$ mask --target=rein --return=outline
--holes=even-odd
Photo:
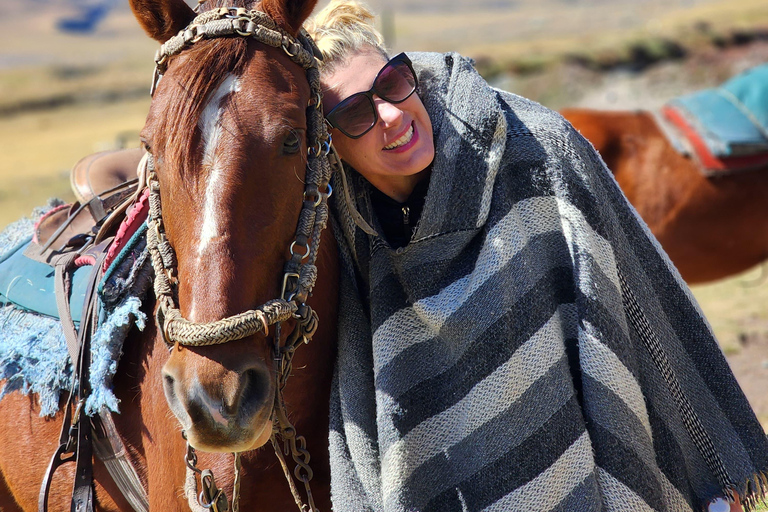
[[[163,44],[155,56],[155,68],[151,89],[152,94],[166,69],[168,59],[202,40],[231,36],[253,38],[272,47],[281,48],[296,63],[305,69],[312,99],[307,107],[308,153],[303,201],[294,239],[289,248],[291,257],[284,265],[281,295],[257,308],[213,322],[199,323],[184,319],[176,303],[177,262],[174,250],[166,236],[162,218],[161,193],[153,157],[150,152],[146,161],[146,183],[150,191],[147,242],[155,275],[154,289],[157,300],[156,322],[166,343],[172,348],[177,343],[184,346],[203,346],[224,343],[262,333],[267,337],[270,326],[275,325],[273,348],[276,381],[271,442],[280,461],[297,505],[301,511],[317,512],[309,485],[312,475],[305,439],[298,435],[287,417],[282,393],[290,373],[293,353],[302,343],[308,343],[317,329],[318,316],[305,302],[315,284],[317,276],[316,262],[322,232],[328,221],[328,199],[332,192],[329,182],[333,168],[341,165],[335,157],[330,157],[331,141],[322,112],[321,92],[316,57],[320,54],[310,37],[302,30],[297,39],[284,31],[264,12],[240,8],[219,8],[199,14],[184,30]],[[187,498],[194,511],[195,500],[204,509],[220,512],[227,509],[226,496],[216,487],[211,471],[197,469],[194,448],[187,446]],[[290,454],[296,464],[294,475],[304,485],[308,504],[304,505],[297,491],[279,447],[277,437],[282,438],[286,455]],[[239,454],[235,454],[235,483],[231,509],[238,511],[240,461]],[[292,318],[296,320],[296,326],[288,336],[285,345],[281,346],[282,323]],[[203,490],[197,496],[195,474],[199,474]]]

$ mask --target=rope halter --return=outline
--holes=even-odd
[[[302,30],[297,39],[280,28],[264,12],[239,8],[220,8],[200,14],[183,30],[163,44],[155,56],[155,69],[151,91],[155,91],[158,82],[167,68],[169,58],[203,40],[229,36],[251,38],[273,47],[280,48],[296,63],[305,69],[311,92],[311,101],[307,108],[308,142],[309,147],[303,201],[294,240],[288,247],[292,258],[285,263],[281,296],[255,309],[213,322],[197,323],[183,318],[176,304],[177,264],[175,253],[165,234],[163,223],[159,183],[151,154],[147,162],[147,185],[150,190],[150,211],[148,223],[148,244],[155,273],[154,289],[158,302],[157,322],[168,345],[205,346],[241,339],[260,333],[267,334],[269,326],[282,322],[307,309],[301,308],[316,282],[317,269],[315,264],[319,248],[321,231],[327,226],[328,212],[327,200],[332,192],[329,182],[332,170],[328,157],[331,147],[331,138],[323,118],[319,75],[315,55],[318,51],[310,37]]]

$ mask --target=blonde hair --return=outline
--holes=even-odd
[[[323,73],[332,72],[336,65],[345,61],[348,56],[363,49],[370,48],[379,53],[385,60],[389,60],[383,37],[373,23],[375,16],[367,6],[354,0],[332,0],[329,4],[310,19],[305,22],[305,28],[315,41],[323,57],[320,68]]]

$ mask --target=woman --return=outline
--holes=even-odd
[[[467,60],[456,54],[409,54],[389,58],[365,8],[347,0],[333,1],[308,28],[323,54],[324,109],[345,169],[334,206],[343,265],[339,350],[333,393],[330,441],[335,511],[474,510],[741,510],[723,499],[739,495],[747,505],[763,496],[768,459],[766,439],[687,288],[628,203],[593,148],[558,115],[520,97],[490,88]]]

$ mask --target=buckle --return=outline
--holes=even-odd
[[[299,274],[294,272],[286,272],[284,274],[281,293],[280,298],[286,301],[290,302],[295,297],[297,290],[298,286]],[[292,285],[289,290],[289,281],[292,281],[291,284]],[[285,296],[288,291],[291,294],[287,297]]]

